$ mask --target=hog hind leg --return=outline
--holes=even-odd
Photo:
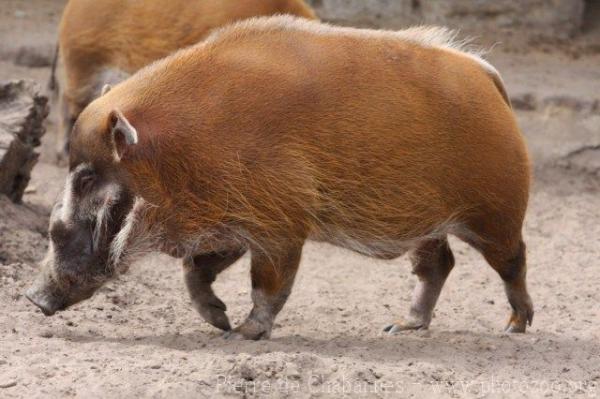
[[[454,265],[454,258],[446,238],[428,240],[420,244],[414,251],[411,258],[413,266],[413,273],[417,275],[418,281],[414,289],[409,313],[406,319],[397,321],[384,328],[384,332],[393,334],[406,330],[412,330],[427,329],[432,319],[434,308],[446,280]]]
[[[227,331],[231,329],[228,318],[225,313],[226,309],[226,305],[217,297],[212,289],[212,284],[216,279],[217,275],[241,258],[246,251],[244,250],[227,252],[203,254],[185,258],[183,262],[184,278],[190,297],[194,307],[205,320],[212,325],[222,330]]]
[[[457,234],[457,236],[469,244],[481,253],[487,262],[499,275],[503,281],[506,295],[512,311],[506,327],[506,332],[517,333],[525,332],[527,325],[531,325],[534,313],[532,301],[528,293],[526,279],[527,272],[525,244],[522,239],[521,228],[521,223],[511,222],[511,217],[504,217],[505,223],[471,223],[468,234]],[[501,218],[493,214],[487,218],[494,221]]]
[[[527,325],[532,325],[533,316],[534,312],[532,302],[527,289],[526,276],[526,247],[522,240],[518,240],[516,244],[511,248],[499,248],[496,246],[483,246],[482,251],[483,255],[486,260],[496,271],[500,276],[503,281],[506,295],[512,311],[505,329],[506,332],[513,333],[525,333]]]

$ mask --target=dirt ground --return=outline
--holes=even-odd
[[[502,332],[509,310],[500,279],[476,252],[456,240],[451,241],[457,264],[443,291],[430,330],[389,336],[380,333],[385,324],[406,314],[415,280],[406,257],[390,262],[372,260],[328,245],[311,243],[305,247],[302,264],[291,298],[281,313],[269,342],[232,342],[223,340],[219,332],[201,320],[187,298],[178,261],[159,255],[144,258],[128,274],[105,286],[91,299],[48,319],[21,295],[33,276],[46,247],[46,227],[49,210],[62,188],[66,171],[53,164],[54,115],[50,118],[41,163],[36,166],[30,188],[22,207],[0,199],[0,398],[111,397],[167,397],[190,398],[223,396],[242,397],[351,397],[588,398],[600,396],[600,60],[598,53],[581,56],[532,48],[528,53],[506,54],[497,49],[489,58],[502,72],[535,161],[535,183],[525,228],[528,255],[530,291],[536,310],[533,326],[523,335],[507,335]],[[30,67],[13,63],[21,47],[28,47],[44,61],[53,45],[60,8],[55,1],[2,0],[0,11],[0,79],[32,78],[44,85],[50,72],[47,66]],[[228,306],[231,322],[240,323],[250,308],[249,260],[245,257],[218,279],[215,290]]]

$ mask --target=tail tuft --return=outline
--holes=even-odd
[[[58,90],[58,83],[56,77],[56,71],[58,60],[59,52],[59,48],[58,43],[55,48],[54,56],[53,59],[51,67],[51,74],[47,86],[49,91],[56,93]]]

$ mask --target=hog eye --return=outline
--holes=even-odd
[[[96,180],[96,176],[93,170],[87,169],[82,169],[74,178],[74,183],[75,193],[79,195],[83,195],[89,192],[94,184]]]
[[[50,227],[49,233],[51,239],[55,242],[63,242],[67,241],[69,237],[69,233],[65,225],[62,221],[55,221]]]

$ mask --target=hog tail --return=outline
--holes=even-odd
[[[58,92],[59,86],[58,88],[58,83],[56,77],[56,71],[58,62],[59,52],[59,48],[58,43],[55,47],[55,49],[53,59],[51,67],[51,72],[47,87],[48,87],[48,90],[56,94]]]

